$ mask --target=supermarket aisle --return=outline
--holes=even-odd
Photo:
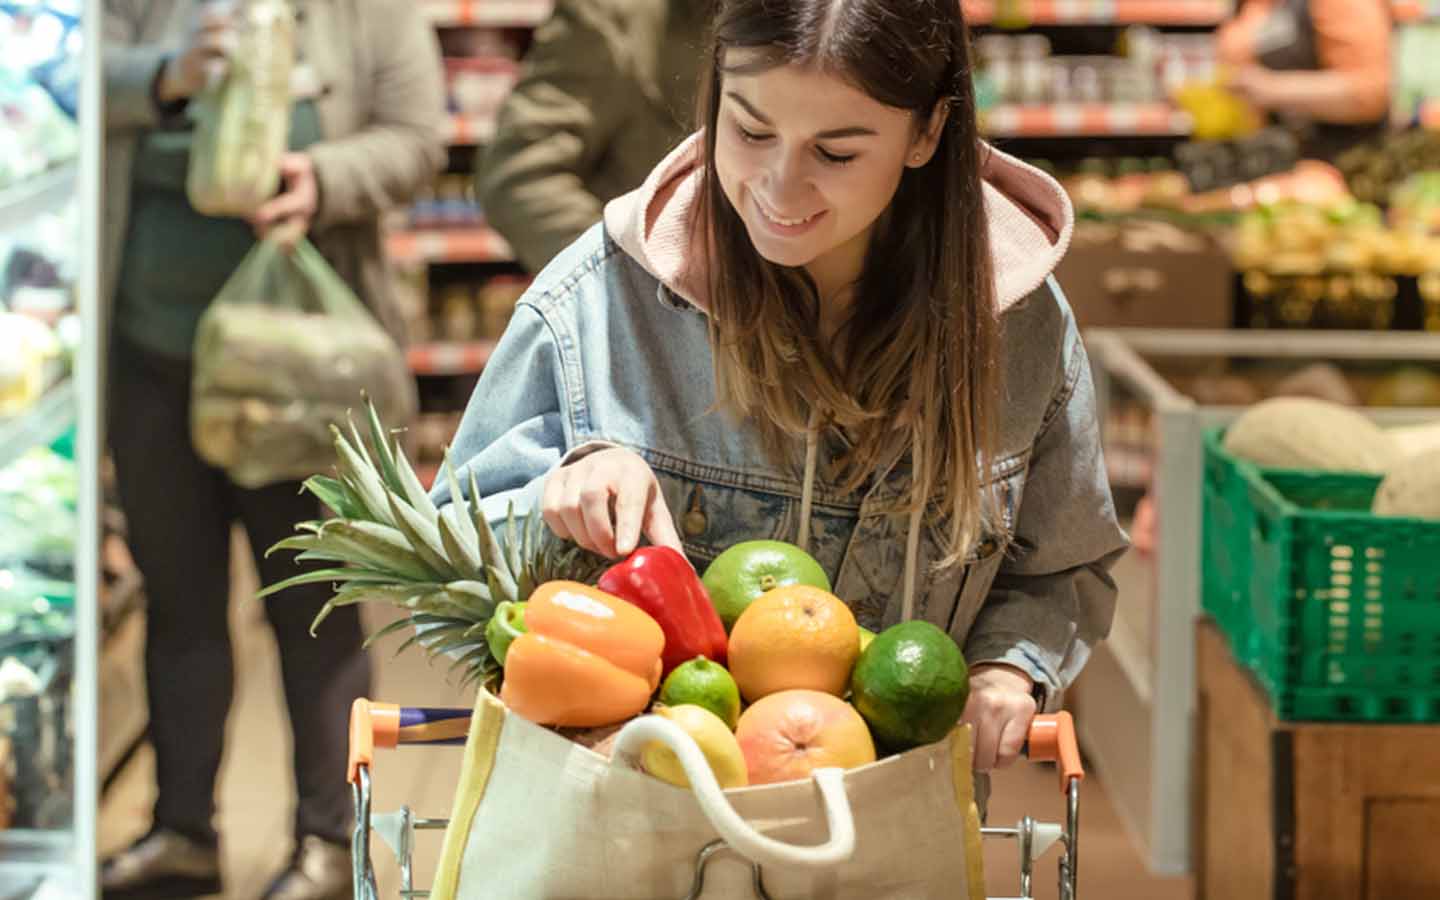
[[[283,776],[290,745],[274,736],[284,732],[275,646],[253,600],[254,578],[247,572],[235,581],[232,614],[237,676],[227,755],[221,772],[219,828],[227,838],[223,849],[227,900],[253,900],[287,859],[292,791]],[[1092,778],[1085,783],[1082,802],[1081,897],[1104,900],[1191,900],[1190,880],[1150,877],[1111,808],[1102,785]],[[376,763],[375,811],[388,811],[408,803],[419,816],[448,816],[452,785],[459,774],[460,748],[443,747],[392,752]],[[376,698],[411,705],[469,705],[467,696],[446,682],[443,666],[432,667],[416,653],[393,656],[396,638],[377,650]],[[1054,822],[1064,813],[1053,768],[1023,765],[996,778],[991,817],[993,824],[1012,824],[1025,814]],[[145,830],[152,799],[150,757],[143,751],[112,789],[101,812],[99,843],[102,852],[110,852]],[[1014,844],[991,841],[985,853],[990,895],[1014,895],[1018,889]],[[439,831],[418,835],[415,868],[416,887],[428,887],[439,847]],[[398,872],[378,847],[375,854],[381,898],[397,898]],[[1056,897],[1054,855],[1036,865],[1036,898]],[[372,614],[366,625],[373,629],[390,617]]]

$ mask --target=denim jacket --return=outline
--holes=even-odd
[[[759,538],[797,542],[805,480],[805,442],[799,438],[783,460],[763,450],[757,430],[714,407],[715,385],[703,297],[696,296],[693,257],[670,252],[651,200],[672,204],[688,189],[675,190],[669,174],[693,172],[675,161],[683,145],[633,197],[614,203],[601,222],[552,261],[523,296],[467,407],[451,451],[463,479],[473,469],[489,518],[498,520],[512,501],[518,513],[537,508],[546,474],[597,445],[621,445],[641,455],[653,469],[696,570],[736,543]],[[914,614],[947,630],[962,646],[968,663],[1006,662],[1031,674],[1052,709],[1112,620],[1116,587],[1107,572],[1128,543],[1117,523],[1100,448],[1088,362],[1074,319],[1048,269],[1063,254],[1070,227],[1069,208],[1055,185],[1046,262],[1022,277],[1012,265],[1000,277],[1003,341],[1000,355],[1004,404],[990,480],[999,484],[1000,526],[977,543],[963,566],[934,576],[943,538],[938,521],[920,521]],[[899,621],[910,516],[902,509],[910,478],[907,459],[859,492],[846,492],[821,477],[814,484],[807,547],[864,626],[877,630]],[[1045,222],[1031,206],[1012,216],[989,203],[991,223]],[[1010,235],[996,252],[997,266],[1012,252],[1034,263],[1038,256],[1016,243],[1034,234]],[[843,451],[842,438],[827,431],[818,448],[821,463]],[[990,165],[1007,169],[990,186],[1016,180],[1018,163],[997,153]],[[1029,188],[1054,184],[1033,169],[1018,172]],[[1015,203],[999,190],[986,201]]]

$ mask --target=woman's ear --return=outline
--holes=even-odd
[[[928,164],[933,157],[948,119],[950,102],[948,98],[942,98],[935,106],[923,131],[916,135],[905,164],[913,168],[919,168]]]

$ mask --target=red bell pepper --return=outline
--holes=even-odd
[[[601,590],[625,600],[645,611],[659,623],[666,639],[661,660],[665,674],[686,661],[702,656],[722,665],[726,662],[727,636],[722,623],[698,575],[683,555],[669,547],[647,546],[636,550],[624,560],[605,571],[599,579],[598,586]]]

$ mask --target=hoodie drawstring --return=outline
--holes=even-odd
[[[924,503],[917,498],[915,488],[916,480],[922,475],[925,459],[922,438],[917,430],[913,439],[912,468],[912,501],[915,505],[910,514],[906,540],[906,550],[901,617],[901,621],[910,621],[914,616],[914,606],[918,560],[918,545],[924,507]]]
[[[820,418],[819,409],[812,409],[806,433],[806,451],[802,489],[798,545],[803,552],[809,553],[811,518],[818,451],[818,429]],[[910,513],[906,539],[906,550],[901,617],[901,621],[910,621],[914,616],[915,587],[918,564],[918,546],[924,508],[924,503],[918,503]],[[912,481],[923,469],[924,460],[921,436],[917,433],[914,438]]]
[[[803,552],[809,553],[809,542],[811,526],[811,517],[818,450],[818,439],[817,434],[820,417],[818,408],[812,408],[806,434],[806,453],[802,491],[798,545]]]

